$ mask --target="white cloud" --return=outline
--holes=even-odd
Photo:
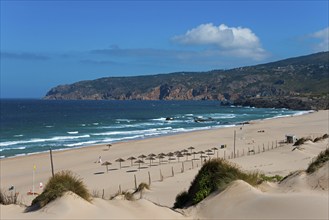
[[[328,51],[329,49],[329,27],[328,27],[314,33],[310,34],[310,38],[316,39],[321,42],[319,42],[315,45],[314,49],[317,51]]]
[[[242,57],[248,57],[255,60],[260,60],[264,59],[267,55],[267,53],[261,46],[259,38],[253,33],[251,29],[247,28],[239,27],[229,27],[224,24],[218,26],[214,26],[211,22],[207,24],[202,24],[197,27],[187,31],[184,35],[181,35],[173,37],[173,40],[179,43],[189,45],[215,45],[222,52],[226,54],[231,56]]]

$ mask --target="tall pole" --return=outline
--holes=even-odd
[[[36,165],[33,165],[33,180],[32,191],[32,195],[36,194],[35,193],[34,186],[35,175]]]
[[[50,147],[50,155],[51,165],[52,173],[52,177],[54,177],[54,173],[53,160],[52,154],[52,150]]]
[[[236,130],[234,130],[234,154],[233,158],[235,158],[235,152],[236,138]]]

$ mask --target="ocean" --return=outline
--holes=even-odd
[[[51,147],[54,151],[100,144],[105,144],[172,134],[200,130],[233,126],[246,121],[302,114],[306,112],[283,109],[270,109],[228,106],[221,106],[219,101],[114,101],[110,100],[98,101],[61,101],[30,99],[0,99],[0,158],[18,156],[48,151]],[[170,120],[166,120],[169,116]]]

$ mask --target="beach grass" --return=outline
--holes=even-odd
[[[66,170],[67,171],[62,171],[57,173],[52,177],[49,180],[45,186],[44,191],[32,201],[32,206],[36,207],[37,208],[41,208],[57,198],[63,196],[65,192],[71,191],[87,201],[89,201],[90,203],[92,197],[81,178],[77,176],[70,171]]]
[[[0,190],[0,204],[5,205],[15,204],[19,204],[18,199],[18,194],[11,192],[9,193],[8,191],[1,189]]]
[[[262,181],[258,172],[244,172],[239,169],[235,164],[231,163],[226,160],[222,159],[212,159],[214,160],[207,161],[202,167],[192,182],[190,187],[188,191],[184,191],[177,195],[175,203],[173,208],[182,208],[197,204],[204,199],[213,192],[217,191],[221,191],[225,190],[228,185],[232,182],[236,180],[242,180],[254,186],[258,184]]]
[[[310,174],[314,172],[320,168],[328,161],[329,161],[329,148],[325,149],[327,150],[321,152],[316,158],[315,160],[310,163],[306,171],[306,172]]]

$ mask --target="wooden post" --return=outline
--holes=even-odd
[[[248,150],[247,155],[250,155],[250,148],[248,146]]]
[[[236,137],[236,130],[234,130],[234,159],[235,157],[235,151]]]
[[[192,159],[192,169],[194,169],[194,163]]]
[[[149,186],[151,186],[151,179],[150,172],[148,170],[149,182]]]
[[[54,177],[54,173],[53,160],[52,154],[52,150],[50,147],[50,155],[51,167],[52,173],[52,177]]]
[[[182,162],[182,174],[184,171],[184,162]]]
[[[258,144],[258,153],[260,153],[260,146]]]
[[[134,173],[134,177],[135,189],[137,189],[137,184],[136,175]]]
[[[103,188],[102,195],[102,199],[104,199],[104,195],[105,193]]]
[[[161,169],[160,170],[160,181],[162,182],[163,181],[163,177]]]
[[[119,183],[119,194],[123,193],[122,192],[121,189],[121,185]]]
[[[172,177],[174,177],[174,170],[172,166]]]

